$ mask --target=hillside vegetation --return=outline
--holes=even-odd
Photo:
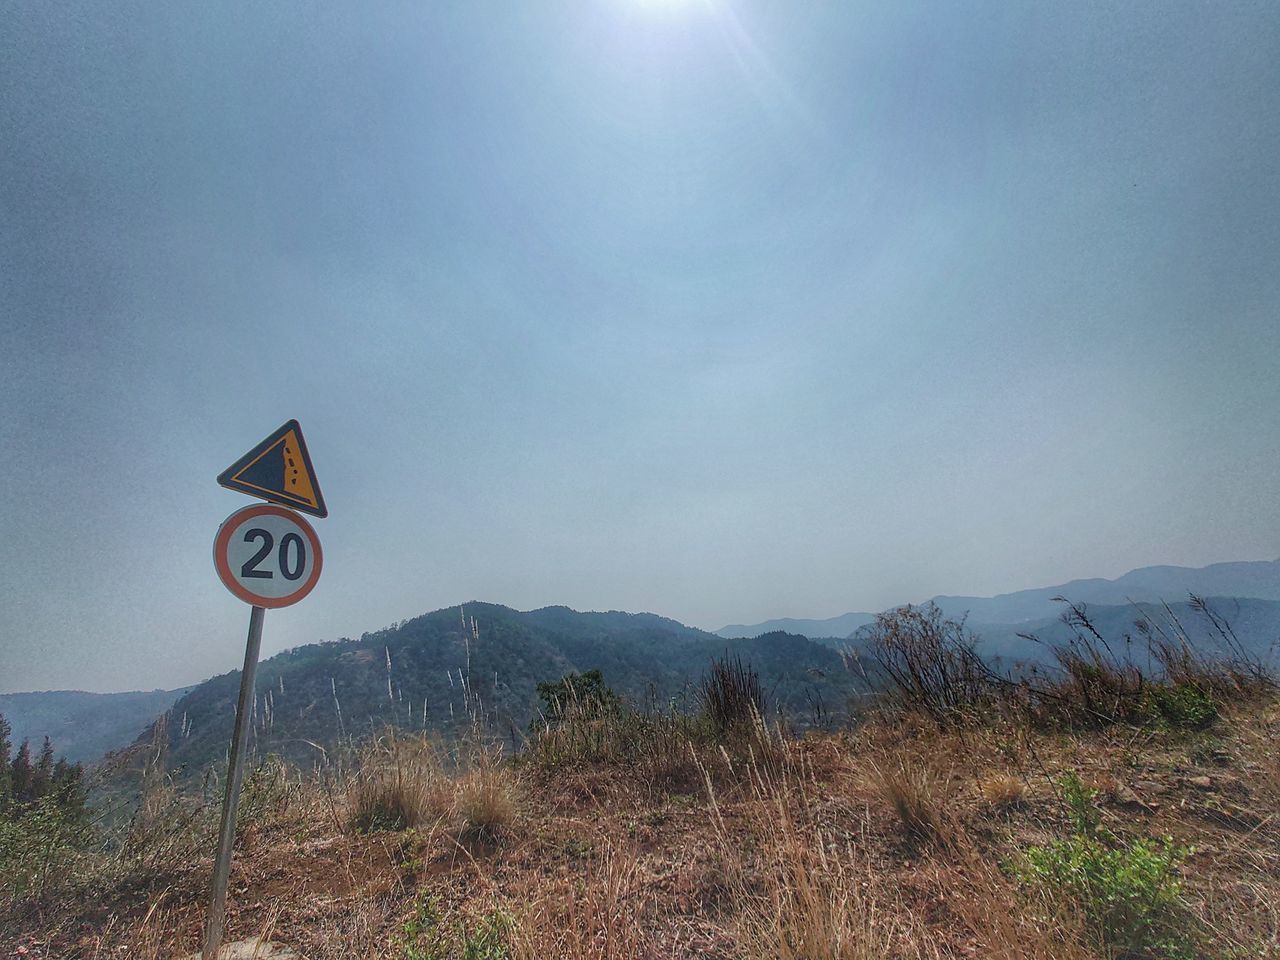
[[[701,676],[683,710],[629,705],[603,676],[573,674],[542,683],[541,718],[523,751],[511,758],[476,704],[464,735],[445,742],[430,732],[388,731],[327,751],[325,763],[303,770],[261,755],[248,780],[232,880],[229,934],[285,943],[311,959],[471,960],[713,957],[740,960],[858,960],[956,957],[1204,960],[1280,956],[1280,700],[1267,669],[1246,654],[1205,656],[1176,635],[1150,645],[1157,672],[1126,662],[1079,607],[1055,676],[1010,681],[973,657],[973,638],[936,609],[903,609],[881,616],[865,653],[886,683],[876,707],[856,727],[804,735],[761,716],[762,680],[744,661],[723,657]],[[17,886],[23,859],[0,864],[0,932],[27,957],[173,957],[199,948],[217,805],[179,788],[153,763],[143,772],[144,801],[130,824],[93,846],[50,850],[59,868]]]
[[[473,603],[436,611],[351,640],[304,646],[273,657],[259,666],[251,746],[258,755],[278,754],[302,765],[320,761],[324,750],[352,736],[367,736],[387,727],[455,738],[469,729],[475,713],[513,749],[519,749],[539,708],[536,684],[574,672],[602,671],[618,694],[630,702],[656,708],[687,705],[697,680],[716,657],[729,653],[751,662],[769,693],[770,706],[801,726],[847,718],[850,699],[860,692],[837,652],[802,637],[779,634],[733,642],[651,614],[581,613],[557,606],[524,613],[494,604]],[[240,680],[238,671],[207,680],[176,700],[164,729],[170,765],[194,772],[225,754]]]

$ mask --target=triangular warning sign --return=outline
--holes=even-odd
[[[299,511],[323,518],[328,513],[307,449],[300,426],[296,420],[291,419],[219,475],[216,481],[224,487],[294,508]]]

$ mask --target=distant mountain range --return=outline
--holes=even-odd
[[[783,618],[750,625],[732,624],[715,631],[716,635],[727,638],[756,637],[762,634],[778,631],[797,634],[813,638],[847,638],[861,627],[875,622],[876,614],[852,612],[824,620]]]
[[[1154,566],[1136,569],[1116,579],[1081,579],[1049,587],[1024,590],[988,598],[940,595],[931,599],[951,618],[967,617],[971,624],[1016,624],[1057,617],[1062,606],[1052,600],[1060,595],[1076,603],[1123,606],[1132,602],[1151,603],[1184,601],[1192,593],[1200,596],[1242,598],[1280,601],[1280,560],[1217,563],[1201,568]],[[771,620],[752,625],[729,625],[715,632],[719,635],[750,637],[780,629],[814,638],[847,637],[876,618],[873,613],[850,613],[824,620]]]
[[[71,761],[93,761],[131,741],[145,730],[189,688],[178,690],[159,690],[104,694],[79,691],[58,691],[0,694],[0,713],[13,725],[12,738],[15,745],[28,738],[37,749],[47,735],[55,745],[58,753]]]

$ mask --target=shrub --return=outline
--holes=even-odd
[[[1102,826],[1095,802],[1096,791],[1088,789],[1073,772],[1063,779],[1063,796],[1072,828],[1071,836],[1028,849],[1014,866],[1014,874],[1022,881],[1053,897],[1066,897],[1079,909],[1098,941],[1112,954],[1127,957],[1193,957],[1188,914],[1181,900],[1181,884],[1177,870],[1190,851],[1174,846],[1169,838],[1162,841],[1140,838],[1120,843]]]
[[[1078,905],[1104,946],[1122,956],[1154,956],[1175,957],[1194,956],[1185,939],[1185,913],[1180,900],[1181,885],[1176,872],[1187,853],[1169,842],[1140,838],[1113,848],[1098,837],[1080,833],[1027,850],[1016,871],[1020,879],[1055,894],[1068,896]]]
[[[908,605],[878,615],[869,637],[871,651],[875,662],[901,706],[922,712],[942,728],[951,725],[988,700],[994,691],[995,676],[976,653],[974,639],[966,631],[962,621],[947,620],[936,605],[929,603],[918,607]]]
[[[409,829],[440,816],[444,807],[444,776],[434,748],[426,739],[400,739],[390,735],[372,741],[365,749],[359,761],[359,768],[347,785],[347,824],[350,829],[363,833]]]
[[[1096,805],[1097,791],[1086,787],[1075,772],[1068,772],[1062,780],[1063,798],[1074,833],[1089,836],[1093,836],[1097,834],[1101,826],[1100,814]]]
[[[1148,711],[1162,725],[1170,729],[1201,730],[1211,726],[1218,717],[1217,704],[1212,694],[1194,682],[1176,682],[1153,686],[1148,692]]]
[[[1026,796],[1026,786],[1023,780],[1018,777],[1007,774],[997,774],[982,781],[980,785],[980,791],[983,797],[988,803],[998,806],[1010,806],[1020,803]]]
[[[555,724],[561,722],[568,715],[598,718],[618,714],[621,710],[621,702],[615,692],[605,684],[600,670],[592,670],[585,673],[569,673],[555,681],[544,681],[537,684],[537,693],[542,703],[542,719],[545,724]],[[535,729],[538,723],[535,719]]]
[[[360,776],[348,790],[349,809],[348,826],[356,832],[363,833],[404,830],[415,826],[424,820],[430,804],[417,785],[388,775],[382,772],[371,775]]]
[[[746,731],[753,728],[765,714],[766,702],[759,674],[748,665],[744,665],[739,657],[730,658],[726,656],[713,661],[709,670],[701,682],[700,697],[702,711],[716,733],[723,736],[732,732]]]
[[[873,764],[869,782],[895,812],[907,834],[914,839],[946,843],[950,839],[944,808],[949,800],[946,779],[924,764],[899,757],[890,766],[882,767]]]
[[[47,794],[34,802],[0,811],[0,903],[12,905],[25,901],[42,899],[58,884],[66,879],[91,839],[92,833],[81,811],[63,804],[57,795]]]
[[[1085,606],[1056,598],[1067,605],[1061,619],[1073,631],[1069,641],[1052,650],[1060,671],[1055,678],[1028,680],[1019,686],[1034,721],[1062,723],[1075,727],[1097,728],[1116,723],[1139,725],[1155,723],[1172,730],[1204,729],[1218,717],[1218,704],[1232,698],[1274,688],[1274,679],[1267,665],[1241,643],[1228,624],[1204,600],[1192,595],[1189,606],[1209,624],[1211,634],[1218,636],[1217,650],[1197,649],[1172,611],[1166,606],[1166,623],[1147,613],[1133,623],[1137,636],[1145,642],[1145,670],[1134,651],[1132,635],[1123,635],[1123,646],[1108,641],[1093,623]]]

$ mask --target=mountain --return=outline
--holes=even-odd
[[[939,596],[932,599],[949,617],[968,615],[970,620],[985,623],[1016,623],[1056,616],[1060,605],[1053,602],[1053,597],[1062,596],[1074,602],[1103,605],[1123,605],[1129,602],[1152,602],[1184,600],[1190,592],[1200,596],[1249,598],[1280,601],[1280,560],[1220,563],[1200,568],[1153,566],[1136,569],[1114,580],[1098,579],[1075,580],[1056,586],[1018,591],[987,598],[956,596]]]
[[[753,638],[765,633],[782,632],[801,635],[813,638],[845,638],[860,628],[875,621],[875,614],[851,612],[832,618],[820,620],[783,618],[752,625],[728,625],[715,631],[716,635],[726,638]]]
[[[1219,563],[1200,568],[1157,566],[1138,568],[1114,580],[1097,578],[1076,580],[1054,586],[1030,589],[988,597],[938,595],[931,599],[947,616],[987,625],[1022,623],[1058,617],[1062,606],[1052,599],[1061,596],[1073,602],[1097,605],[1124,606],[1132,602],[1184,601],[1191,592],[1199,596],[1251,598],[1280,601],[1280,560]],[[751,637],[777,629],[814,638],[847,637],[876,619],[874,614],[851,613],[825,620],[779,619],[752,625],[729,625],[715,632],[722,637]]]
[[[102,694],[79,691],[55,691],[0,694],[0,712],[13,726],[12,740],[16,744],[28,738],[36,748],[46,735],[50,737],[57,753],[71,761],[93,761],[130,743],[172,705],[188,688],[177,690],[160,690]]]
[[[518,741],[537,714],[536,684],[575,671],[601,670],[607,683],[634,703],[666,707],[673,701],[692,703],[696,685],[715,657],[735,654],[758,671],[771,703],[779,706],[801,727],[822,711],[844,716],[858,689],[836,651],[798,635],[774,633],[754,638],[729,640],[652,614],[582,613],[559,606],[524,612],[492,604],[471,603],[430,613],[361,637],[299,647],[265,660],[258,669],[251,741],[259,755],[272,752],[306,763],[346,735],[364,735],[388,725],[449,735],[465,732],[469,705],[478,709],[492,726]],[[238,691],[238,671],[213,678],[189,690],[174,703],[165,723],[170,765],[196,770],[225,753]]]
[[[1140,602],[1120,605],[1087,605],[1083,608],[1093,625],[1118,655],[1124,655],[1144,667],[1149,665],[1145,627],[1157,636],[1184,636],[1194,650],[1205,655],[1233,653],[1209,617],[1186,601],[1165,604]],[[978,640],[977,650],[989,660],[1005,663],[1054,663],[1052,647],[1068,644],[1075,632],[1060,616],[1011,624],[965,623]],[[1280,639],[1280,601],[1245,598],[1213,597],[1205,598],[1212,613],[1229,626],[1240,647],[1250,655],[1276,668]]]

